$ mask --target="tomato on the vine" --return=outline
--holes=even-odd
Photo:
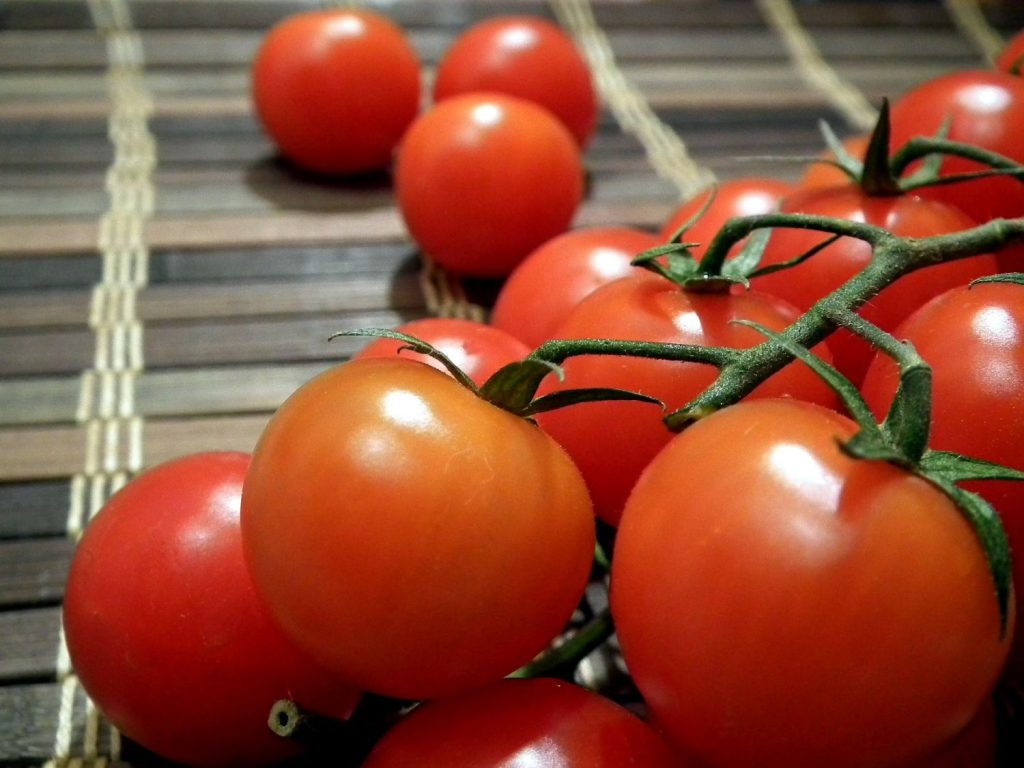
[[[350,714],[359,696],[351,686],[336,680],[297,650],[270,618],[256,592],[243,560],[239,515],[242,484],[251,459],[246,453],[202,453],[168,462],[141,474],[115,495],[89,525],[75,553],[66,588],[63,618],[69,654],[83,687],[109,719],[125,735],[163,757],[195,766],[269,765],[301,750],[298,744],[273,736],[266,723],[272,706],[279,699],[293,699],[304,708],[342,719]]]
[[[1024,442],[1024,286],[1002,283],[986,283],[952,289],[921,307],[893,332],[899,339],[908,341],[932,367],[933,404],[930,443],[934,449],[946,450],[1024,470],[1021,447]],[[966,487],[984,496],[1000,514],[1013,552],[1018,553],[1013,562],[1014,580],[1019,592],[1024,585],[1024,483],[988,480],[965,483]],[[879,417],[884,416],[899,381],[895,364],[884,355],[876,355],[861,387],[865,399]],[[1024,633],[1019,633],[1014,642],[1008,674],[1024,682]]]
[[[827,162],[811,162],[807,167],[796,185],[801,189],[807,189],[839,186],[850,182],[850,177],[841,169]],[[843,140],[843,147],[850,156],[859,161],[863,161],[871,136],[867,134],[859,134]],[[822,160],[834,160],[836,156],[828,150],[821,155]]]
[[[549,110],[567,127],[580,146],[586,146],[595,131],[598,107],[588,67],[572,40],[561,28],[543,18],[526,16],[502,16],[488,19],[469,28],[457,38],[438,64],[434,90],[435,103],[456,95],[481,91],[502,93],[531,101]]]
[[[394,330],[413,336],[431,345],[446,355],[471,379],[478,385],[482,385],[494,373],[509,363],[520,361],[530,353],[531,349],[516,337],[500,329],[476,321],[454,318],[431,317],[413,321],[402,325]],[[356,354],[353,359],[399,356],[404,359],[416,360],[444,372],[444,366],[434,358],[408,350],[398,351],[406,344],[398,340],[379,338],[370,343]]]
[[[623,278],[599,289],[584,300],[557,329],[554,336],[561,339],[604,338],[746,348],[765,341],[764,335],[735,321],[754,321],[773,330],[782,330],[799,316],[795,309],[780,299],[756,292],[728,293],[687,292],[671,281],[644,272],[636,277]],[[626,498],[644,467],[672,436],[661,420],[658,410],[645,403],[611,401],[579,404],[570,409],[541,414],[537,421],[566,449],[586,479],[598,517],[613,525],[618,522]],[[541,392],[582,387],[613,387],[642,393],[661,399],[669,409],[681,407],[713,381],[717,372],[712,366],[693,363],[610,356],[581,356],[564,362],[564,380],[542,384]],[[793,363],[762,383],[752,394],[757,397],[788,395],[832,406],[837,402],[834,394],[808,367]],[[829,359],[827,351],[821,346],[814,351]]]
[[[612,565],[611,606],[624,658],[657,723],[678,743],[714,766],[896,766],[924,756],[964,729],[992,691],[1005,661],[1013,619],[1004,635],[990,567],[973,529],[951,500],[928,481],[886,462],[855,460],[839,447],[857,431],[853,422],[827,409],[794,400],[757,400],[724,409],[694,424],[670,443],[647,468],[630,497],[619,528]]]
[[[242,496],[242,527],[245,555],[257,587],[288,636],[327,668],[370,691],[402,698],[430,698],[451,694],[497,680],[531,659],[560,631],[578,603],[589,576],[595,540],[593,513],[584,483],[564,451],[531,422],[487,402],[449,376],[427,366],[396,359],[353,360],[319,375],[298,389],[278,410],[258,442]]]
[[[1020,76],[1024,73],[1024,29],[1009,40],[998,57],[996,63],[998,69],[1008,73]]]
[[[393,151],[420,107],[419,58],[402,31],[389,20],[368,10],[336,9],[301,13],[285,19],[269,32],[254,61],[252,75],[252,95],[261,123],[284,155],[305,169],[328,174],[350,174],[389,167]]]
[[[506,275],[538,245],[567,229],[583,196],[583,170],[580,152],[568,130],[540,105],[505,95],[473,93],[444,100],[412,124],[398,152],[395,181],[400,211],[416,243],[442,266],[461,274],[490,277]]]
[[[882,227],[900,236],[921,237],[959,231],[975,225],[968,217],[953,207],[911,195],[887,196],[870,196],[853,183],[837,187],[801,190],[786,198],[782,207],[783,212],[814,214],[867,223]],[[752,283],[756,288],[780,297],[805,310],[859,272],[871,260],[871,248],[866,242],[844,236],[798,266],[754,279]],[[860,309],[860,315],[889,332],[912,312],[934,296],[950,288],[999,271],[995,257],[985,255],[929,267],[901,278]],[[856,384],[862,379],[873,353],[868,344],[845,329],[839,329],[827,340],[837,368]],[[763,265],[780,263],[798,257],[829,237],[818,231],[787,228],[774,229],[762,259]]]
[[[556,328],[579,302],[602,285],[640,271],[630,264],[636,255],[659,244],[657,236],[639,230],[622,227],[598,227],[571,231],[549,240],[534,251],[516,268],[503,285],[494,305],[491,323],[534,347],[552,338]]]
[[[553,679],[540,678],[529,680],[506,680],[461,696],[427,703],[418,708],[385,735],[365,764],[365,768],[454,768],[542,768],[623,768],[630,765],[645,768],[684,768],[685,764],[655,730],[624,708],[583,688]]]

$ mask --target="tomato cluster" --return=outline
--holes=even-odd
[[[713,244],[737,217],[797,213],[859,223],[915,240],[967,230],[993,217],[1024,217],[1024,185],[1004,175],[904,192],[876,141],[889,124],[835,152],[854,176],[808,171],[799,185],[758,178],[733,180],[687,201],[653,234],[617,226],[565,231],[583,194],[580,152],[595,128],[596,104],[585,64],[565,34],[547,21],[517,17],[487,20],[458,39],[439,65],[432,106],[419,115],[419,64],[402,31],[375,13],[345,10],[301,14],[272,29],[254,64],[254,99],[259,116],[284,155],[306,169],[338,175],[393,167],[396,198],[413,238],[438,263],[467,274],[505,278],[489,325],[437,317],[406,324],[298,388],[271,418],[252,454],[200,454],[154,468],[117,493],[86,531],[69,574],[64,619],[71,658],[87,692],[126,735],[174,761],[214,766],[271,764],[298,748],[272,735],[265,721],[275,701],[287,698],[306,711],[358,723],[366,701],[392,700],[391,713],[421,700],[363,756],[365,766],[648,766],[990,766],[995,758],[995,687],[1024,682],[1024,641],[1015,638],[1016,599],[1000,604],[991,542],[965,516],[962,499],[927,472],[920,455],[867,456],[855,443],[865,427],[847,389],[837,395],[818,370],[833,363],[883,421],[897,394],[901,370],[824,310],[876,260],[866,241],[800,227]],[[855,303],[860,317],[910,343],[933,368],[933,446],[1024,470],[1024,284],[984,281],[1016,256],[1011,249],[928,266]],[[893,104],[891,131],[899,142],[939,131],[1024,162],[1024,81],[1004,72],[954,74],[923,85]],[[612,623],[645,720],[605,697],[555,678],[504,679],[537,672],[567,677],[591,646],[576,641]],[[1012,549],[1024,550],[1024,486],[1006,481],[969,483],[1000,515]],[[691,415],[698,422],[673,436],[652,401],[683,410],[720,380],[715,365],[743,384],[742,396]],[[817,322],[810,362],[764,363],[765,336]],[[590,584],[610,585],[610,609],[564,644],[562,635]],[[940,165],[941,176],[977,169],[960,158]],[[908,405],[881,428],[898,429]]]

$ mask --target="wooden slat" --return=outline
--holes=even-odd
[[[59,699],[58,685],[52,684],[0,687],[0,720],[4,737],[0,741],[0,761],[10,761],[8,765],[23,765],[45,760],[51,755],[55,733],[54,714],[57,710]]]
[[[18,611],[0,612],[0,646],[5,650],[0,656],[0,679],[7,683],[46,678],[53,679],[56,670],[55,662],[60,623],[60,607],[46,607]]]
[[[72,542],[64,537],[54,538],[0,541],[0,608],[58,602],[62,596],[73,547]]]
[[[61,536],[65,532],[69,501],[69,483],[65,480],[28,483],[0,483],[0,539]]]

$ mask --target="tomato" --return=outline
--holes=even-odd
[[[478,322],[454,318],[426,318],[404,324],[396,329],[430,344],[445,354],[478,385],[482,385],[492,374],[509,363],[520,361],[530,353],[531,349],[520,340],[500,329]],[[354,359],[395,356],[403,345],[400,341],[382,338],[372,342],[355,355]],[[441,363],[432,357],[404,349],[400,354],[403,359],[416,360],[443,371],[447,371]]]
[[[255,59],[252,72],[252,95],[260,121],[283,154],[297,164],[312,171],[330,174],[350,174],[389,167],[396,144],[418,112],[420,97],[419,59],[402,31],[386,18],[366,10],[336,9],[301,13],[286,19],[270,30]]]
[[[725,182],[718,186],[714,199],[702,216],[687,232],[682,239],[686,242],[695,242],[701,244],[691,250],[699,259],[704,253],[707,246],[725,223],[731,218],[769,213],[777,209],[782,198],[793,190],[793,186],[785,182],[767,178],[751,177]],[[660,237],[663,242],[668,241],[677,230],[701,210],[712,191],[708,190],[689,200],[676,210],[662,229]],[[732,252],[737,251],[743,246],[737,243]]]
[[[649,768],[683,768],[684,764],[657,732],[627,710],[587,690],[556,680],[542,678],[529,680],[506,680],[462,696],[428,703],[415,710],[383,737],[363,768],[449,768],[454,765],[463,768],[623,768],[628,765]]]
[[[593,514],[582,478],[563,451],[534,424],[486,402],[449,377],[429,367],[387,358],[351,361],[317,376],[294,393],[276,413],[258,442],[243,492],[242,525],[245,552],[256,586],[291,639],[336,674],[374,692],[401,698],[429,698],[453,694],[503,677],[542,650],[570,617],[588,580],[595,542]]]
[[[930,444],[936,449],[949,450],[1024,470],[1021,446],[1024,441],[1024,286],[990,283],[952,289],[921,307],[894,331],[897,338],[909,340],[933,369],[933,419]],[[1010,481],[971,482],[965,486],[983,495],[1000,513],[1014,552],[1024,553],[1024,484]],[[894,364],[885,356],[875,356],[862,386],[864,397],[875,413],[884,416],[894,395],[899,376]],[[1015,639],[1011,660],[1011,676],[1024,682],[1024,632]],[[1024,584],[1024,556],[1014,558],[1014,580],[1018,587]]]
[[[792,400],[757,400],[726,408],[701,420],[674,439],[643,473],[624,511],[612,563],[611,606],[624,659],[653,716],[671,738],[714,766],[889,766],[920,758],[964,729],[994,688],[1008,650],[989,566],[973,530],[953,503],[930,483],[888,463],[853,460],[838,447],[857,430],[851,421],[825,408]]]
[[[970,219],[952,207],[910,195],[874,197],[866,195],[855,184],[799,191],[783,202],[784,212],[816,214],[874,224],[904,237],[921,237],[958,231],[974,226]],[[804,310],[851,278],[871,260],[871,250],[869,244],[850,238],[842,238],[797,267],[754,279],[752,283],[758,289],[779,296]],[[861,308],[860,315],[886,330],[892,330],[916,308],[943,291],[999,270],[994,256],[984,255],[931,267],[901,278]],[[862,379],[873,353],[870,345],[841,328],[827,340],[837,368],[855,383]],[[780,228],[773,231],[762,261],[763,265],[779,263],[797,257],[828,237],[812,230]]]
[[[495,94],[472,94],[446,99],[413,123],[398,152],[395,184],[401,213],[415,241],[442,266],[459,273],[486,277],[505,276],[539,244],[566,230],[583,196],[583,170],[579,150],[569,132],[543,108],[521,99]]]
[[[949,74],[924,83],[901,97],[892,106],[892,147],[898,147],[916,135],[935,136],[947,118],[951,118],[948,138],[954,141],[975,145],[1011,158],[1019,163],[1024,160],[1024,79],[996,71],[970,71]],[[929,199],[942,201],[960,208],[976,221],[981,222],[1000,217],[1018,217],[1024,215],[1024,183],[1004,176],[920,189],[917,193]],[[985,166],[961,158],[947,157],[943,162],[941,175],[983,170]]]
[[[752,328],[734,324],[738,320],[753,321],[777,331],[796,320],[798,313],[786,303],[768,295],[751,292],[734,294],[688,293],[664,278],[646,273],[642,277],[621,279],[594,292],[573,311],[555,333],[556,338],[605,338],[670,342],[713,346],[752,347],[766,339]],[[673,436],[661,422],[659,410],[645,403],[619,401],[586,403],[538,416],[540,425],[566,448],[585,478],[598,516],[610,524],[617,524],[626,498],[644,467]],[[607,356],[583,356],[564,362],[565,381],[542,385],[541,392],[580,387],[613,387],[645,393],[663,401],[671,410],[682,406],[712,382],[718,371],[703,364]],[[804,364],[791,364],[755,389],[755,397],[790,395],[832,406],[837,401],[833,392]]]
[[[597,122],[598,106],[588,67],[570,37],[556,25],[542,18],[526,16],[493,17],[473,26],[459,36],[445,54],[438,66],[434,88],[435,102],[457,95],[482,91],[502,93],[531,101],[549,110],[566,126],[580,146],[585,146],[593,136]]]
[[[997,69],[1020,76],[1024,70],[1024,29],[1009,40],[997,60],[996,65]]]
[[[991,697],[984,702],[980,711],[973,719],[966,728],[925,758],[913,761],[903,768],[992,768],[997,765],[997,749],[998,743],[996,707]]]
[[[839,186],[851,182],[850,177],[839,168],[824,162],[816,162],[808,165],[797,186],[802,189],[818,188]],[[869,142],[870,136],[866,134],[859,134],[851,137],[843,141],[843,146],[848,154],[859,161],[863,161]],[[832,151],[827,151],[822,154],[822,159],[835,159]]]
[[[82,685],[113,724],[127,736],[166,758],[196,766],[268,765],[299,750],[296,744],[273,736],[266,724],[271,708],[277,699],[291,698],[308,709],[343,718],[352,711],[358,696],[350,686],[333,679],[294,648],[270,619],[257,596],[243,560],[239,516],[241,489],[250,458],[242,453],[208,453],[174,460],[143,473],[114,496],[88,527],[76,551],[67,583],[63,619],[69,653]]]
[[[494,305],[491,323],[534,347],[552,338],[556,327],[582,299],[604,284],[640,270],[631,266],[631,260],[638,254],[659,244],[658,237],[641,231],[623,227],[600,227],[572,231],[549,240],[534,251],[516,268],[503,285]]]

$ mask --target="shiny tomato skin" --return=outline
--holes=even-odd
[[[980,284],[951,289],[920,308],[895,330],[896,338],[908,340],[933,369],[933,406],[930,445],[937,450],[948,450],[1024,470],[1021,447],[1024,442],[1024,286],[1005,284]],[[1014,553],[1024,553],[1024,484],[1010,481],[983,481],[964,484],[987,499],[1000,514]],[[899,381],[895,365],[883,355],[876,355],[862,385],[863,396],[876,414],[885,416]],[[1007,674],[1019,681],[1024,681],[1024,633],[1019,633],[1014,642]],[[1024,582],[1024,556],[1014,558],[1014,579],[1019,588]]]
[[[285,19],[269,32],[254,61],[252,75],[252,96],[261,123],[284,155],[300,166],[323,174],[349,174],[387,168],[400,138],[418,113],[420,98],[419,58],[402,31],[385,17],[366,10],[336,9],[301,13]]]
[[[135,478],[109,501],[85,532],[71,566],[64,602],[64,627],[71,658],[82,685],[113,724],[127,736],[164,757],[195,766],[266,766],[301,750],[297,744],[275,737],[266,726],[270,709],[277,699],[292,698],[308,709],[341,718],[350,714],[359,695],[348,685],[336,681],[297,650],[270,619],[256,593],[243,561],[239,516],[242,483],[251,459],[246,453],[194,454],[156,467]]]
[[[659,244],[658,237],[642,231],[625,227],[596,227],[570,231],[546,242],[530,254],[513,272],[505,282],[495,302],[491,323],[520,339],[533,348],[552,338],[556,328],[581,300],[603,285],[640,270],[630,264],[636,255]]]
[[[699,259],[721,227],[731,218],[768,213],[776,210],[781,200],[793,191],[793,185],[779,180],[759,177],[748,177],[725,182],[718,185],[714,200],[702,216],[684,235],[683,241],[700,243],[690,251]],[[708,190],[687,201],[675,211],[663,227],[659,237],[666,243],[680,227],[698,213],[705,204],[712,191]],[[733,254],[742,247],[742,241],[732,248]]]
[[[906,237],[921,237],[959,231],[974,226],[970,219],[953,207],[911,196],[869,197],[853,184],[838,187],[804,190],[789,196],[783,203],[784,212],[815,214],[869,223]],[[841,238],[799,266],[755,279],[751,282],[755,288],[780,297],[804,310],[845,282],[866,266],[871,257],[871,248],[861,240]],[[860,314],[885,330],[892,330],[915,309],[945,290],[998,271],[997,261],[990,254],[926,268],[901,278],[861,308]],[[855,383],[861,381],[874,351],[869,345],[841,328],[827,340],[837,368]],[[824,234],[807,230],[779,228],[773,231],[762,261],[764,265],[779,263],[796,257],[828,238]]]
[[[600,288],[577,307],[555,333],[558,338],[607,338],[748,348],[764,341],[763,335],[734,321],[751,320],[774,330],[782,330],[799,316],[792,307],[774,297],[754,292],[731,294],[687,293],[663,278],[646,273],[640,277],[625,278]],[[673,436],[661,421],[662,412],[651,404],[632,402],[586,403],[540,415],[538,421],[570,454],[586,480],[599,518],[617,525],[625,500],[644,467]],[[718,372],[708,365],[623,357],[581,356],[564,362],[564,382],[547,381],[540,392],[583,387],[612,387],[645,393],[663,401],[670,410],[683,406],[711,383]],[[837,397],[806,365],[791,364],[758,387],[752,397],[791,396],[833,406]],[[821,346],[814,351],[828,359],[828,352]]]
[[[1019,76],[1024,72],[1024,29],[1010,39],[999,56],[996,62],[996,68],[1002,71]]]
[[[598,106],[588,67],[572,40],[560,27],[542,18],[526,16],[502,16],[488,19],[469,28],[456,39],[439,63],[434,88],[434,101],[438,102],[450,97],[476,91],[503,93],[533,102],[549,110],[566,126],[581,147],[588,145],[596,127]]]
[[[657,732],[626,709],[594,693],[562,681],[542,678],[527,680],[505,680],[462,696],[428,703],[415,710],[382,738],[363,768],[451,768],[519,768],[527,765],[533,768],[684,768],[689,765],[673,754],[671,747]]]
[[[435,317],[416,320],[399,326],[396,330],[413,336],[430,344],[446,355],[479,386],[505,365],[522,360],[530,353],[531,348],[509,333],[483,323],[464,319]],[[440,370],[447,372],[443,365],[434,358],[406,349],[400,352],[403,342],[384,338],[375,340],[354,355],[353,359],[362,359],[372,357],[392,357],[397,355],[402,359],[415,360]]]
[[[570,134],[549,112],[530,102],[503,95],[475,93],[447,99],[419,118],[409,129],[398,152],[395,181],[399,207],[409,231],[419,246],[443,267],[462,274],[486,277],[506,276],[537,246],[567,229],[583,196],[583,169],[579,150]]]
[[[375,693],[413,699],[449,695],[496,680],[533,658],[560,631],[576,606],[589,577],[595,534],[591,507],[582,478],[563,451],[535,425],[487,403],[452,379],[428,366],[390,358],[351,361],[310,380],[282,405],[259,440],[243,492],[242,523],[245,552],[256,585],[288,636],[330,670]]]
[[[678,435],[645,471],[626,505],[612,562],[611,605],[624,658],[655,719],[670,738],[710,764],[724,768],[735,766],[896,766],[922,757],[964,729],[993,689],[1007,652],[990,572],[974,532],[954,505],[931,484],[887,463],[852,460],[836,444],[854,433],[854,423],[830,410],[793,400],[757,400],[721,410]]]
[[[1024,159],[1024,79],[996,71],[968,71],[948,74],[929,81],[905,94],[892,105],[892,147],[897,148],[916,135],[935,136],[948,117],[952,118],[948,135],[949,140],[975,145],[1008,157],[1021,164]],[[1024,215],[1024,183],[1004,176],[920,189],[920,196],[954,205],[979,222],[1001,217],[1018,217]],[[986,166],[967,160],[948,156],[943,162],[941,175],[983,170]]]

